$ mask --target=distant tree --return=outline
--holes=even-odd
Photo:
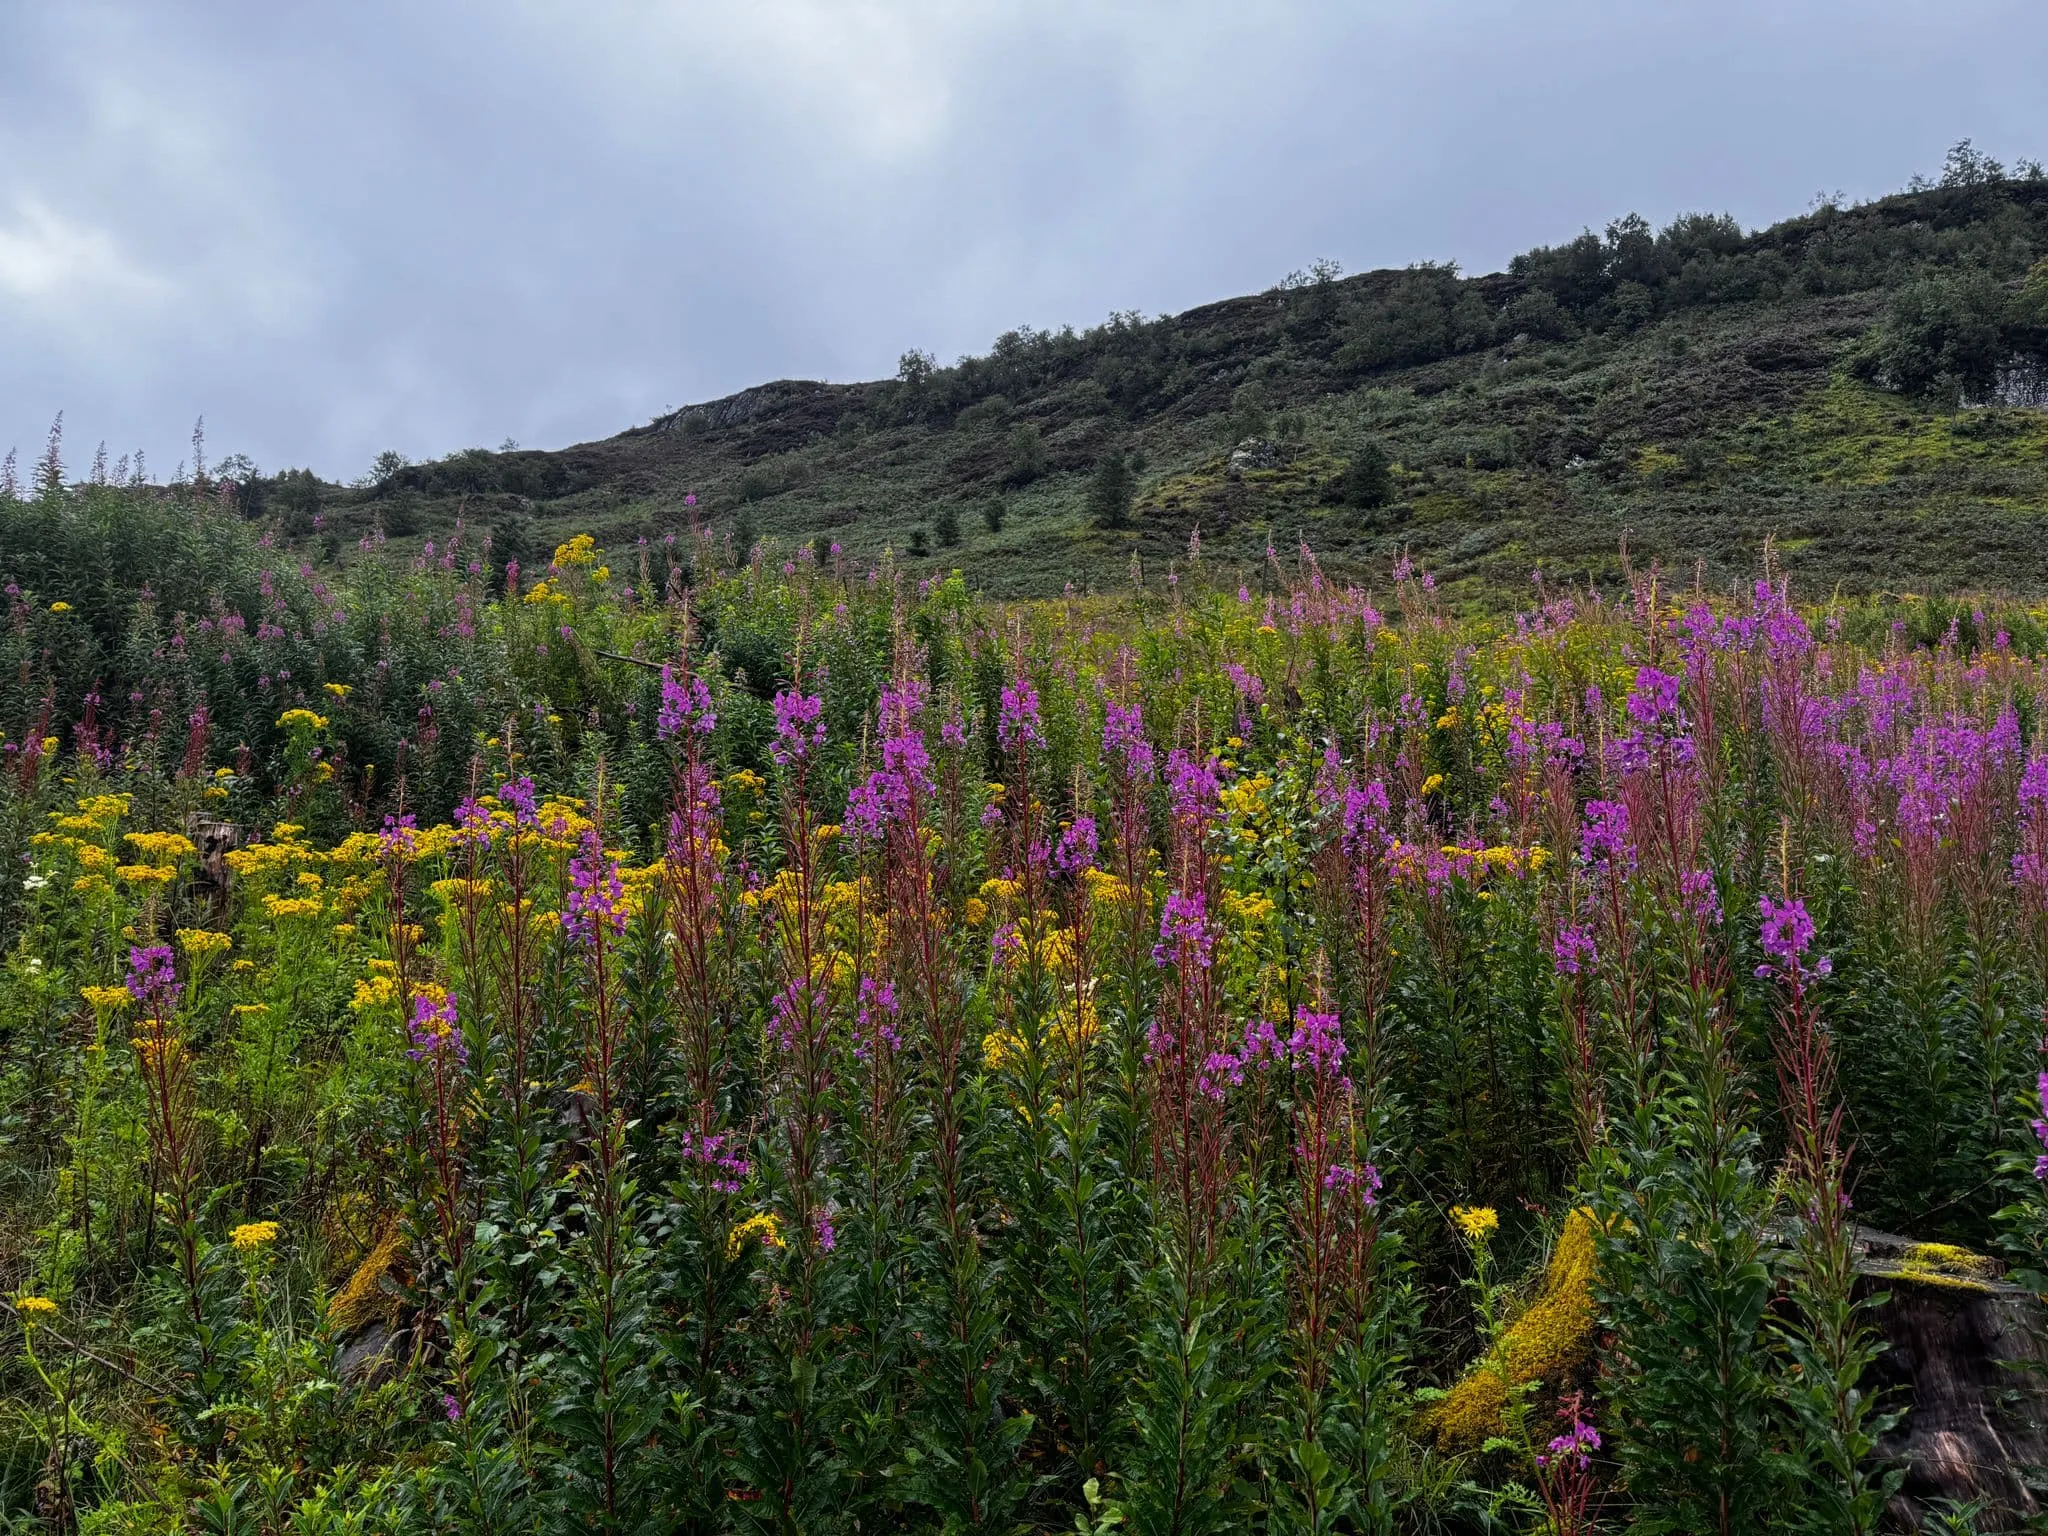
[[[380,485],[390,480],[392,476],[409,466],[410,462],[404,454],[388,448],[376,455],[372,462],[369,473],[370,483]]]
[[[908,553],[911,558],[918,559],[926,558],[929,553],[928,537],[924,527],[920,525],[911,530],[908,541]]]
[[[773,483],[765,472],[750,470],[741,475],[737,488],[738,497],[744,504],[764,500],[774,494]]]
[[[1378,442],[1368,441],[1361,444],[1339,479],[1338,490],[1344,505],[1370,510],[1386,505],[1394,494],[1390,460]]]
[[[936,358],[930,353],[919,349],[911,349],[901,354],[897,374],[898,380],[914,393],[922,391],[928,384],[937,370]]]
[[[1990,391],[2008,354],[2002,336],[2009,302],[1997,281],[1979,268],[1924,278],[1903,288],[1892,301],[1877,339],[1874,360],[1881,380],[1900,391],[1943,393],[1978,400]]]
[[[1096,527],[1113,530],[1127,527],[1135,489],[1135,475],[1122,449],[1112,449],[1099,460],[1089,488],[1087,504],[1090,517]]]
[[[1010,465],[1005,482],[1014,486],[1026,485],[1044,476],[1048,467],[1041,433],[1037,425],[1029,421],[1018,423],[1010,432],[1008,442]]]
[[[999,534],[1003,529],[1006,513],[1003,499],[998,496],[992,496],[983,503],[982,514],[984,525],[990,534]]]
[[[1939,185],[1946,188],[1979,186],[2005,180],[2005,169],[1998,161],[1975,149],[1971,139],[1964,138],[1951,147],[1945,157]]]
[[[217,480],[232,481],[239,485],[250,482],[260,477],[260,469],[247,453],[237,452],[226,457],[213,467]],[[104,444],[100,455],[104,456]]]
[[[284,532],[292,537],[304,537],[312,532],[321,506],[321,485],[311,469],[288,469],[273,477],[267,496],[245,503],[245,510],[256,508],[273,509],[279,514]],[[386,515],[386,528],[389,533],[410,532],[410,528],[401,530],[395,517]]]
[[[498,451],[502,453],[516,452],[520,446],[516,439],[508,435],[500,444]]]
[[[1233,393],[1229,429],[1232,440],[1264,437],[1268,430],[1272,404],[1270,391],[1264,381],[1254,379],[1240,385]]]
[[[1624,331],[1636,331],[1655,317],[1655,298],[1650,288],[1637,281],[1624,281],[1618,285],[1610,301],[1610,309],[1616,325]]]
[[[949,502],[940,506],[934,516],[933,529],[935,538],[941,546],[952,547],[960,544],[961,532],[957,508]]]

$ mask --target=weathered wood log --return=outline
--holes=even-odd
[[[1892,1517],[1907,1529],[1920,1529],[1930,1512],[1949,1503],[1981,1505],[1978,1530],[2020,1529],[2048,1508],[2048,1312],[2037,1295],[2001,1279],[1997,1261],[1964,1250],[1861,1228],[1858,1233],[1859,1265],[1869,1292],[1887,1295],[1872,1317],[1888,1346],[1875,1365],[1873,1386],[1906,1415],[1880,1445],[1881,1453],[1905,1466],[1905,1477],[1891,1508]]]

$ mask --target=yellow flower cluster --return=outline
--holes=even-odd
[[[239,1253],[248,1254],[257,1252],[275,1241],[279,1234],[279,1223],[267,1220],[240,1224],[232,1230],[231,1240],[234,1247]]]
[[[785,1247],[778,1218],[772,1213],[763,1212],[749,1217],[730,1230],[726,1244],[726,1256],[729,1260],[737,1258],[749,1240],[758,1238],[764,1246],[781,1249]]]
[[[48,1298],[36,1295],[23,1295],[17,1297],[14,1304],[18,1313],[25,1322],[39,1321],[56,1315],[59,1310],[55,1302]]]
[[[1222,897],[1225,914],[1247,929],[1263,926],[1276,910],[1275,904],[1270,897],[1257,893],[1246,894],[1227,889]]]
[[[1490,1241],[1497,1231],[1499,1224],[1497,1211],[1490,1207],[1453,1206],[1450,1214],[1452,1222],[1457,1226],[1467,1241],[1476,1245]]]
[[[81,988],[81,994],[86,1002],[96,1010],[108,1012],[130,1006],[135,999],[125,986],[103,986],[89,985]]]
[[[175,867],[144,864],[120,865],[115,872],[123,882],[138,886],[167,885],[176,879],[177,871]]]
[[[324,910],[324,902],[318,895],[307,897],[286,897],[267,892],[261,899],[266,915],[276,921],[318,917]]]
[[[328,719],[306,708],[295,708],[285,712],[277,722],[278,727],[287,731],[305,729],[316,732],[327,730],[329,723]]]
[[[553,563],[557,568],[564,569],[594,564],[599,554],[592,536],[586,533],[579,533],[563,544],[557,546],[554,552]]]
[[[1083,872],[1082,882],[1091,900],[1098,904],[1120,906],[1127,902],[1131,893],[1120,878],[1106,871],[1091,867]]]
[[[227,934],[211,930],[186,928],[177,930],[176,936],[179,947],[195,965],[202,964],[213,956],[224,953],[232,948],[232,938]]]
[[[196,855],[196,847],[189,838],[174,832],[131,832],[124,835],[123,841],[134,847],[140,860],[153,864],[171,864]]]

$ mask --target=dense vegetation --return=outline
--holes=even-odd
[[[1529,571],[1617,580],[1619,546],[1724,585],[1753,571],[1773,535],[1783,564],[1812,592],[2048,591],[2048,424],[2041,366],[2048,348],[2048,184],[2031,165],[2008,171],[1961,145],[1936,182],[1861,206],[1831,206],[1749,233],[1724,216],[1685,216],[1656,231],[1636,217],[1515,259],[1506,272],[1470,278],[1437,264],[1346,277],[1325,263],[1264,293],[1155,319],[1126,314],[1084,331],[1018,329],[951,367],[911,353],[895,379],[863,384],[772,383],[564,452],[466,450],[420,466],[386,454],[361,487],[326,486],[304,471],[261,476],[243,459],[211,469],[236,481],[240,507],[325,566],[351,558],[377,529],[410,549],[465,522],[492,534],[499,558],[533,559],[583,529],[615,548],[702,525],[743,554],[761,537],[786,554],[802,542],[874,562],[886,547],[920,575],[960,568],[975,591],[1030,596],[1121,584],[1134,556],[1162,570],[1198,529],[1214,557],[1256,560],[1307,539],[1337,576],[1382,585],[1404,549],[1434,569],[1461,606],[1526,602]]]
[[[1384,612],[1307,555],[1234,572],[1205,554],[1123,596],[1003,609],[891,563],[728,561],[710,536],[607,552],[585,536],[499,578],[468,536],[320,570],[251,537],[229,496],[66,487],[52,474],[34,500],[0,499],[8,642],[0,704],[0,1503],[10,1529],[285,1531],[1873,1531],[1895,1481],[1850,1213],[1910,1233],[1930,1279],[1981,1273],[1990,1252],[2048,1290],[2041,1028],[2048,963],[2048,641],[2039,611],[1911,603],[1798,606],[1775,569],[1727,595],[1660,584],[1542,590],[1511,623],[1456,618],[1432,579],[1402,566]]]

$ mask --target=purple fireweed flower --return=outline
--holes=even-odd
[[[901,1041],[894,1026],[900,1010],[892,982],[878,982],[872,977],[863,977],[859,985],[856,1024],[854,1032],[854,1056],[864,1062],[870,1060],[878,1046],[892,1053],[901,1048]]]
[[[2033,1170],[2033,1175],[2037,1180],[2048,1181],[2048,1071],[2042,1071],[2037,1078],[2037,1098],[2043,1118],[2031,1121],[2031,1129],[2044,1150],[2038,1158]]]
[[[417,846],[416,817],[410,814],[399,816],[386,815],[379,836],[380,853],[386,857],[411,858]]]
[[[1099,849],[1098,830],[1094,817],[1080,816],[1062,832],[1054,859],[1058,867],[1065,873],[1076,875],[1094,865]]]
[[[1594,1427],[1568,1408],[1565,1413],[1570,1415],[1573,1421],[1568,1431],[1549,1442],[1548,1455],[1538,1455],[1538,1465],[1547,1467],[1554,1459],[1563,1458],[1569,1460],[1576,1457],[1578,1470],[1585,1471],[1590,1467],[1590,1452],[1600,1449],[1602,1441]]]
[[[1331,1165],[1322,1178],[1323,1189],[1335,1192],[1357,1191],[1360,1203],[1368,1207],[1375,1206],[1382,1186],[1382,1177],[1374,1164],[1363,1164],[1355,1169],[1341,1163]]]
[[[1760,922],[1759,945],[1776,963],[1757,966],[1756,975],[1762,977],[1778,974],[1790,977],[1805,972],[1819,976],[1829,975],[1832,963],[1824,956],[1808,967],[1802,959],[1816,936],[1816,928],[1803,901],[1796,897],[1781,904],[1766,896],[1759,901]]]
[[[709,690],[701,676],[691,676],[686,683],[676,678],[671,668],[664,665],[661,676],[661,700],[657,721],[658,739],[670,740],[686,732],[708,734],[715,728],[716,718]]]
[[[1163,905],[1159,932],[1161,941],[1154,949],[1154,963],[1163,966],[1170,964],[1191,965],[1205,969],[1210,965],[1214,933],[1208,919],[1205,896],[1201,891],[1186,892],[1170,890]]]
[[[821,1251],[829,1253],[836,1247],[836,1232],[828,1211],[821,1209],[814,1213],[813,1224],[817,1245]]]
[[[807,761],[826,740],[826,729],[822,716],[823,698],[785,690],[777,694],[773,701],[775,736],[770,745],[770,753],[776,763],[785,767]]]
[[[1297,1008],[1295,1016],[1296,1027],[1287,1045],[1296,1071],[1305,1070],[1318,1075],[1335,1075],[1346,1053],[1337,1014],[1313,1012],[1304,1006]]]
[[[1629,815],[1625,803],[1595,800],[1587,803],[1581,839],[1582,855],[1589,864],[1603,870],[1613,863],[1632,868],[1636,853],[1630,839]]]
[[[487,848],[491,840],[489,811],[475,797],[466,797],[455,808],[455,823],[458,830],[458,841],[470,847]]]
[[[1710,870],[1701,869],[1686,873],[1680,880],[1680,894],[1684,898],[1688,910],[1700,921],[1708,925],[1717,925],[1722,921],[1723,913],[1716,883]]]
[[[406,1055],[416,1062],[443,1055],[458,1065],[467,1063],[467,1050],[458,1026],[457,1002],[452,995],[437,1005],[429,996],[419,995],[414,998],[411,1018],[407,1022],[408,1037],[411,1043]]]
[[[842,822],[844,834],[857,849],[882,842],[891,818],[883,775],[875,772],[866,780],[853,786],[850,791]]]
[[[442,1403],[446,1419],[450,1422],[455,1422],[460,1420],[462,1416],[461,1404],[453,1394],[445,1393],[442,1396]]]
[[[1004,687],[1001,693],[998,723],[998,741],[1005,750],[1015,751],[1027,744],[1043,748],[1046,744],[1041,722],[1039,698],[1035,687],[1028,679],[1020,677],[1015,683]]]
[[[1135,702],[1125,706],[1110,700],[1105,702],[1105,721],[1102,741],[1105,757],[1117,765],[1126,778],[1148,783],[1154,777],[1156,760],[1154,751],[1145,733],[1141,706]]]
[[[622,934],[627,921],[626,898],[616,862],[604,848],[594,828],[586,833],[578,852],[569,863],[570,887],[564,898],[563,925],[573,939],[593,947],[604,938]]]
[[[1248,1067],[1283,1066],[1287,1062],[1288,1044],[1279,1036],[1274,1021],[1260,1016],[1248,1022],[1238,1054],[1242,1064]]]
[[[1197,1075],[1195,1087],[1197,1092],[1219,1103],[1226,1099],[1229,1087],[1243,1085],[1245,1060],[1228,1050],[1217,1050],[1209,1053]]]
[[[1597,948],[1591,931],[1582,925],[1565,925],[1553,941],[1554,966],[1558,974],[1579,975],[1583,966],[1598,962]]]
[[[697,1134],[686,1130],[679,1137],[679,1154],[683,1161],[695,1164],[710,1175],[709,1186],[714,1192],[735,1195],[741,1193],[742,1182],[751,1171],[750,1161],[735,1149],[736,1139],[722,1133]]]
[[[1168,754],[1167,774],[1174,817],[1185,825],[1195,825],[1205,821],[1220,792],[1220,763],[1214,756],[1198,759],[1177,747]]]
[[[536,789],[530,776],[523,776],[499,785],[496,798],[513,812],[516,826],[533,827],[538,821]]]
[[[784,1052],[793,1051],[804,1037],[806,1005],[815,1001],[808,987],[800,980],[792,980],[776,992],[771,1002],[771,1012],[768,1028],[770,1036],[778,1048]]]
[[[160,946],[132,947],[130,953],[130,971],[125,980],[126,989],[139,1005],[166,1014],[176,1008],[183,987],[175,980],[175,960],[171,947]]]

